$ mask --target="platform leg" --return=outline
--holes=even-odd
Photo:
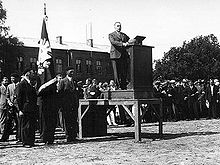
[[[141,140],[141,124],[140,109],[139,104],[137,101],[132,107],[132,111],[134,112],[135,116],[135,140],[136,142],[140,142]]]
[[[81,118],[82,112],[82,106],[79,102],[78,114],[78,118],[79,132],[79,139],[82,139],[82,116]]]
[[[159,115],[160,113],[159,118],[159,138],[162,139],[163,135],[163,122],[162,124],[163,120],[163,114],[162,101],[160,101],[159,108]]]

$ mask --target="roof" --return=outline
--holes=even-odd
[[[110,46],[108,45],[102,45],[94,44],[93,47],[89,46],[85,43],[73,42],[65,42],[64,40],[62,44],[58,43],[54,40],[50,40],[51,47],[52,49],[69,50],[80,50],[89,51],[100,52],[104,52],[109,53],[110,51]],[[39,39],[33,38],[18,37],[19,41],[23,42],[25,47],[39,47]]]

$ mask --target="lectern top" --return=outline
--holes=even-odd
[[[142,41],[147,37],[144,36],[136,36],[134,39],[136,40],[135,44],[140,45],[142,45]]]

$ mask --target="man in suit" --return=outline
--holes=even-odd
[[[17,87],[19,83],[19,75],[15,73],[13,73],[13,75],[12,73],[10,77],[11,81],[11,84],[8,85],[6,94],[7,98],[8,106],[9,104],[10,118],[10,122],[13,123],[14,121],[16,132],[16,140],[21,141],[20,130],[20,122],[18,112],[17,96]]]
[[[34,79],[34,71],[31,69],[25,69],[23,73],[23,77],[22,80],[19,84],[17,90],[17,100],[19,111],[19,115],[21,118],[21,138],[22,142],[25,147],[30,147],[34,146],[35,138],[36,121],[37,115],[37,109],[38,111],[37,104],[37,95],[36,90],[31,84],[32,79]]]
[[[189,93],[188,106],[190,113],[190,119],[199,119],[198,109],[198,105],[197,107],[198,103],[197,101],[198,99],[198,91],[193,82],[191,81],[189,81]]]
[[[219,89],[218,88],[214,83],[214,80],[212,79],[210,79],[210,81],[206,88],[205,96],[206,100],[206,104],[208,108],[208,117],[211,118],[217,118],[216,105],[217,107],[217,97]]]
[[[6,94],[8,83],[8,79],[7,77],[3,77],[0,88],[0,131],[2,134],[2,136],[0,140],[2,142],[4,142],[8,140],[10,132],[9,131],[9,125],[7,119],[8,119],[8,115],[7,100]]]
[[[127,51],[126,48],[129,45],[128,40],[129,42],[129,37],[124,33],[121,32],[121,24],[120,22],[116,22],[114,25],[115,31],[109,34],[109,40],[111,44],[110,57],[112,63],[114,75],[114,79],[116,84],[118,88],[125,89],[127,89],[127,83],[128,85],[127,78],[128,68],[129,56]]]
[[[38,96],[41,96],[42,98],[42,114],[41,118],[42,124],[41,137],[44,143],[49,145],[54,143],[54,136],[57,123],[58,109],[58,101],[57,84],[59,76],[59,75],[45,83],[39,88],[38,92]]]
[[[76,140],[76,138],[78,130],[77,118],[78,116],[78,107],[79,103],[77,85],[76,80],[73,79],[74,73],[74,68],[72,67],[67,67],[66,72],[66,77],[60,81],[60,82],[58,86],[58,93],[60,94],[60,98],[62,98],[62,112],[64,123],[65,130],[67,142],[72,142]]]

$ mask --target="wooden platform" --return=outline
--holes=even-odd
[[[83,134],[82,125],[83,125],[82,120],[85,115],[89,110],[91,105],[96,105],[103,106],[103,108],[108,105],[122,105],[124,109],[131,117],[134,121],[135,133],[135,141],[137,142],[141,141],[141,120],[144,113],[141,117],[140,112],[140,107],[142,104],[146,104],[150,105],[153,109],[158,119],[159,123],[159,135],[161,139],[162,137],[162,124],[163,116],[162,107],[162,103],[161,99],[155,98],[151,98],[153,99],[80,99],[79,102],[78,114],[79,126],[79,139],[81,139],[83,138]],[[132,108],[132,112],[129,110],[127,106],[131,106]],[[86,108],[83,112],[82,110],[82,106],[86,106]],[[159,109],[157,108],[155,107],[159,107]],[[102,110],[102,108],[99,109]]]

